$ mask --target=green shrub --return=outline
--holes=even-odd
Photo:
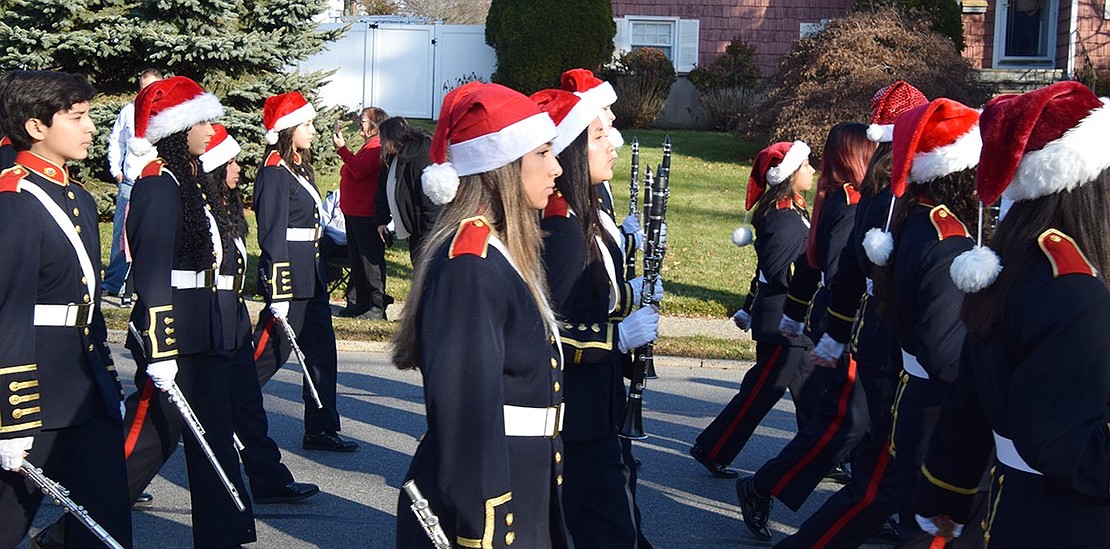
[[[750,118],[758,101],[762,76],[754,60],[754,49],[738,36],[726,48],[725,53],[711,64],[696,67],[688,74],[688,78],[699,92],[700,101],[706,112],[709,122],[715,130],[733,131],[740,127],[741,122]]]
[[[662,111],[666,103],[670,88],[677,78],[672,62],[660,50],[652,48],[638,48],[619,57],[612,63],[599,71],[600,78],[611,82],[619,99],[612,107],[618,126],[633,128],[644,128],[649,126]]]

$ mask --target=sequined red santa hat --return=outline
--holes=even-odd
[[[266,99],[263,110],[263,123],[266,131],[265,138],[266,142],[272,145],[277,143],[279,132],[285,129],[291,128],[313,119],[317,113],[313,106],[298,92],[295,91],[272,96]]]
[[[168,136],[189,129],[196,124],[216,119],[223,115],[224,110],[216,96],[203,90],[195,81],[183,76],[176,76],[151,83],[139,92],[134,102],[134,134],[128,143],[129,152],[136,157],[127,163],[132,169],[141,171],[149,162],[159,156],[154,144]],[[128,178],[137,178],[139,173],[128,173]]]
[[[982,144],[978,125],[980,112],[948,98],[941,98],[909,110],[899,116],[893,126],[891,190],[896,198],[903,195],[909,183],[924,184],[945,176],[978,166]],[[869,259],[876,265],[886,265],[895,246],[889,230],[890,218],[889,214],[885,230],[873,228],[865,234],[863,246]]]
[[[992,99],[984,108],[980,122],[983,139],[982,157],[976,176],[977,193],[982,204],[991,205],[1000,197],[1015,201],[1032,200],[1060,192],[1073,190],[1093,181],[1110,166],[1107,144],[1110,140],[1110,100],[1097,97],[1089,88],[1075,81],[1065,81],[1019,95],[1003,95]],[[952,278],[963,291],[973,293],[991,285],[1002,270],[999,258],[990,248],[978,247],[956,258],[952,267]]]
[[[926,104],[928,100],[923,93],[910,84],[902,80],[898,80],[876,92],[870,101],[871,119],[867,132],[867,136],[871,141],[879,143],[888,143],[892,141],[894,123],[898,116],[915,107]]]
[[[449,92],[444,99],[429,153],[431,163],[422,173],[422,183],[425,194],[436,204],[445,204],[454,199],[459,183],[459,177],[487,172],[510,164],[534,149],[557,138],[558,134],[553,120],[525,95],[501,85],[471,82]]]
[[[224,126],[220,124],[213,124],[214,134],[210,141],[205,153],[199,157],[202,169],[205,173],[209,173],[226,164],[236,157],[241,151],[241,147],[234,138],[231,137]]]
[[[565,71],[561,76],[561,89],[574,93],[599,105],[601,111],[617,102],[617,95],[611,84],[596,77],[592,71],[582,68],[576,68]],[[607,116],[601,115],[603,123],[610,128],[609,137],[610,142],[618,149],[622,147],[624,143],[623,136],[611,123]]]
[[[601,107],[597,102],[597,96],[580,96],[564,90],[546,89],[534,93],[530,98],[540,109],[548,114],[556,125],[558,135],[552,142],[552,150],[557,156],[598,118],[598,112]]]

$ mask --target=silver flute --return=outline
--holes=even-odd
[[[408,480],[401,487],[413,502],[410,507],[415,514],[433,545],[437,549],[451,549],[451,544],[440,524],[440,520],[430,508],[427,500],[416,485],[414,480]]]
[[[176,383],[171,382],[169,389],[166,391],[168,399],[177,407],[186,423],[200,445],[203,452],[217,474],[221,482],[233,500],[238,510],[242,513],[246,508],[237,490],[218,461],[211,447],[205,438],[205,431],[197,416]]]
[[[47,496],[51,498],[54,502],[62,507],[64,511],[71,514],[107,546],[114,549],[124,549],[121,545],[102,527],[95,521],[83,507],[75,503],[69,496],[69,491],[57,482],[45,476],[40,469],[25,459],[22,462],[21,472],[29,479]]]
[[[291,345],[293,352],[296,356],[300,364],[302,370],[306,385],[318,409],[322,409],[323,405],[321,401],[316,387],[308,370],[304,355],[297,342],[297,337],[291,325],[282,318],[274,317],[279,324],[281,324]]]

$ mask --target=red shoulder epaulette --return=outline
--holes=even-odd
[[[776,209],[781,210],[785,209],[789,209],[793,206],[794,202],[793,197],[788,196],[781,199],[776,202]]]
[[[0,147],[12,145],[12,142],[9,136],[5,135],[1,137],[0,138]]]
[[[492,233],[492,229],[485,217],[480,215],[462,220],[452,241],[449,251],[449,260],[462,255],[475,255],[485,258],[487,253],[488,241]]]
[[[280,153],[275,150],[270,152],[270,153],[265,160],[264,166],[271,167],[279,165],[282,160]]]
[[[847,204],[852,205],[856,205],[860,201],[861,195],[859,191],[849,183],[844,183],[843,188],[846,194],[846,198]]]
[[[1050,228],[1042,233],[1038,238],[1038,245],[1045,254],[1053,268],[1053,273],[1056,278],[1069,274],[1083,274],[1096,277],[1096,271],[1077,244],[1071,237],[1056,229]]]
[[[142,171],[140,177],[151,177],[161,175],[164,166],[164,162],[161,158],[157,158],[146,165]]]
[[[27,173],[26,170],[19,166],[14,166],[0,172],[0,192],[18,192],[18,187],[19,183]]]
[[[557,191],[550,196],[543,213],[543,218],[559,217],[566,218],[570,218],[570,210],[568,202],[562,194]]]
[[[930,209],[929,217],[937,232],[938,239],[941,240],[952,237],[971,237],[965,225],[943,204]]]

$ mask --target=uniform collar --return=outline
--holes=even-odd
[[[298,152],[294,151],[292,157],[295,164],[300,165],[302,162],[302,158],[300,154]]]
[[[64,166],[59,166],[32,152],[27,150],[18,152],[15,161],[18,164],[23,166],[29,170],[61,186],[66,186],[69,182],[68,172]]]
[[[776,203],[776,209],[788,209],[792,207],[796,207],[801,210],[805,210],[805,197],[795,192],[792,196],[785,196]]]

